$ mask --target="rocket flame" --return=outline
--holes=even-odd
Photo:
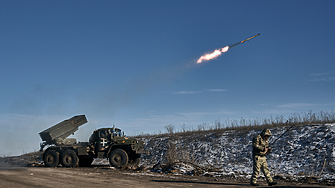
[[[216,50],[212,53],[208,54],[206,54],[200,57],[197,61],[198,64],[202,62],[203,61],[207,61],[213,59],[217,57],[223,53],[228,51],[229,47],[230,46],[227,46],[221,49]]]
[[[236,46],[243,43],[256,37],[260,35],[260,33],[258,34],[253,36],[239,42],[235,44],[229,46],[223,47],[225,48],[215,50],[213,53],[207,54],[204,55],[200,57],[197,61],[198,64],[202,62],[203,61],[207,61],[217,57],[223,53],[228,51],[228,49]]]

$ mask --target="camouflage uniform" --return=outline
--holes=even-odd
[[[269,138],[271,135],[271,133],[269,129],[264,129],[261,133],[253,138],[253,152],[252,150],[253,156],[253,173],[251,179],[251,184],[256,184],[258,175],[259,175],[261,169],[265,176],[267,181],[269,184],[273,183],[267,163],[265,155],[272,151],[269,148],[268,151],[265,151],[265,148],[268,148],[268,142]],[[264,138],[264,136],[268,136],[268,139]]]

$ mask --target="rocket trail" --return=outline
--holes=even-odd
[[[239,42],[235,44],[229,46],[223,47],[225,48],[218,49],[213,52],[209,54],[206,54],[202,56],[197,60],[197,64],[201,63],[203,61],[207,61],[213,59],[217,57],[223,53],[228,51],[228,49],[229,49],[243,43],[256,37],[260,35],[260,33],[258,34],[253,36]]]
[[[230,48],[234,47],[245,42],[254,38],[260,35],[260,33],[258,34],[253,36],[239,42],[228,47]]]

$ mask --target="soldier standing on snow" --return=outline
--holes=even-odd
[[[253,186],[259,186],[259,184],[257,184],[257,178],[261,169],[265,176],[268,184],[270,186],[278,184],[272,180],[269,169],[267,165],[267,163],[265,155],[271,152],[273,150],[272,149],[268,147],[268,142],[269,138],[271,135],[271,133],[269,129],[264,129],[261,133],[253,138],[253,152],[252,150],[253,156],[253,173],[252,175],[250,184]]]

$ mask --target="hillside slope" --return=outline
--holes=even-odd
[[[190,134],[182,136],[171,135],[159,137],[159,136],[143,138],[146,143],[147,150],[152,154],[142,157],[142,164],[147,167],[151,166],[158,171],[163,170],[158,167],[169,163],[175,173],[192,174],[198,173],[196,169],[202,169],[203,175],[207,175],[220,176],[225,175],[249,178],[252,173],[252,138],[261,132],[261,130],[231,130],[224,132],[218,132]],[[327,124],[323,125],[303,125],[294,127],[277,141],[273,146],[273,152],[267,156],[268,160],[268,165],[273,175],[280,175],[280,177],[294,179],[299,177],[312,176],[317,176],[322,179],[335,179],[335,150],[334,146],[335,140],[335,124]],[[273,136],[270,139],[270,143],[286,131],[286,127],[270,128]]]

